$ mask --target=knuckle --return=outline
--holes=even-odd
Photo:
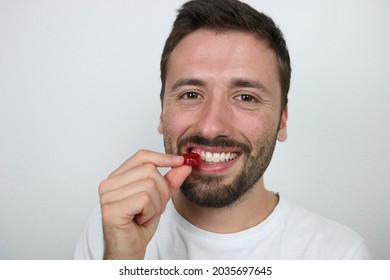
[[[112,212],[113,208],[112,205],[108,204],[102,204],[101,207],[102,220],[105,221],[110,221],[112,216]]]
[[[147,205],[152,204],[152,199],[150,194],[148,194],[150,193],[146,191],[139,193],[139,198],[143,205]]]
[[[138,158],[138,157],[142,158],[143,157],[147,154],[148,151],[145,149],[141,149],[137,151],[134,156]]]
[[[103,179],[105,180],[101,181],[98,188],[99,196],[101,196],[106,192],[108,187],[109,187],[110,184],[108,179]]]
[[[156,201],[154,201],[152,195],[148,192],[146,192],[142,194],[142,198],[141,198],[143,203],[146,207],[146,208],[150,209],[150,213],[154,213],[152,214],[154,215],[161,212],[163,207],[161,203],[159,203]]]
[[[148,173],[146,174],[151,174],[156,172],[157,169],[155,165],[151,163],[147,163],[143,164],[144,171]]]
[[[146,177],[148,178],[145,178],[143,183],[146,189],[148,189],[152,191],[154,190],[154,189],[157,185],[155,180],[151,177]]]
[[[109,201],[107,195],[104,193],[100,195],[100,205],[102,206],[104,206],[109,203],[107,202]]]

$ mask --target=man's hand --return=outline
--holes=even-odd
[[[145,150],[141,150],[131,157],[116,170],[105,180],[100,184],[99,188],[100,202],[102,211],[103,227],[105,242],[105,248],[104,259],[144,259],[146,248],[157,228],[160,216],[165,209],[166,205],[173,194],[181,185],[185,179],[191,172],[192,168],[183,164],[184,160],[182,156],[163,154]],[[172,169],[163,177],[156,167],[172,167]]]

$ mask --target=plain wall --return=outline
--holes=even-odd
[[[71,259],[76,241],[92,209],[98,202],[97,188],[100,181],[136,151],[142,148],[163,151],[162,139],[156,130],[160,113],[159,92],[159,60],[164,42],[170,30],[177,9],[183,1],[97,1],[87,0],[42,1],[0,0],[0,259]],[[273,160],[264,178],[268,188],[281,194],[311,210],[351,227],[364,237],[374,258],[390,260],[390,180],[389,157],[390,130],[387,111],[390,104],[389,83],[390,47],[390,1],[343,1],[276,0],[262,1],[246,1],[272,17],[284,32],[290,51],[293,70],[291,89],[289,95],[289,137],[287,142],[278,144]]]

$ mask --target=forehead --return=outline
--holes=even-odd
[[[275,90],[279,87],[279,81],[276,56],[274,51],[270,48],[267,41],[258,39],[255,35],[248,33],[236,31],[219,32],[211,30],[206,30],[202,29],[191,33],[182,39],[179,43],[173,50],[168,60],[166,78],[167,86],[176,80],[196,76],[200,76],[205,79],[208,77],[219,78],[241,78],[240,76],[253,79],[259,79],[263,83],[269,83],[271,87],[276,87]]]

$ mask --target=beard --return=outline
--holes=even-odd
[[[252,149],[250,144],[244,143],[233,139],[222,137],[217,137],[213,139],[207,139],[200,135],[195,135],[180,139],[177,144],[177,153],[182,154],[182,147],[189,144],[196,144],[211,147],[222,147],[237,148],[242,152],[240,156],[245,158],[241,169],[231,182],[225,183],[223,175],[207,174],[196,172],[192,172],[186,179],[180,188],[181,192],[187,200],[198,206],[208,208],[221,208],[230,206],[237,202],[246,194],[248,194],[255,184],[261,179],[271,160],[276,143],[277,133],[267,133],[265,138],[255,142]],[[164,133],[164,145],[167,153],[174,153],[171,138]]]

